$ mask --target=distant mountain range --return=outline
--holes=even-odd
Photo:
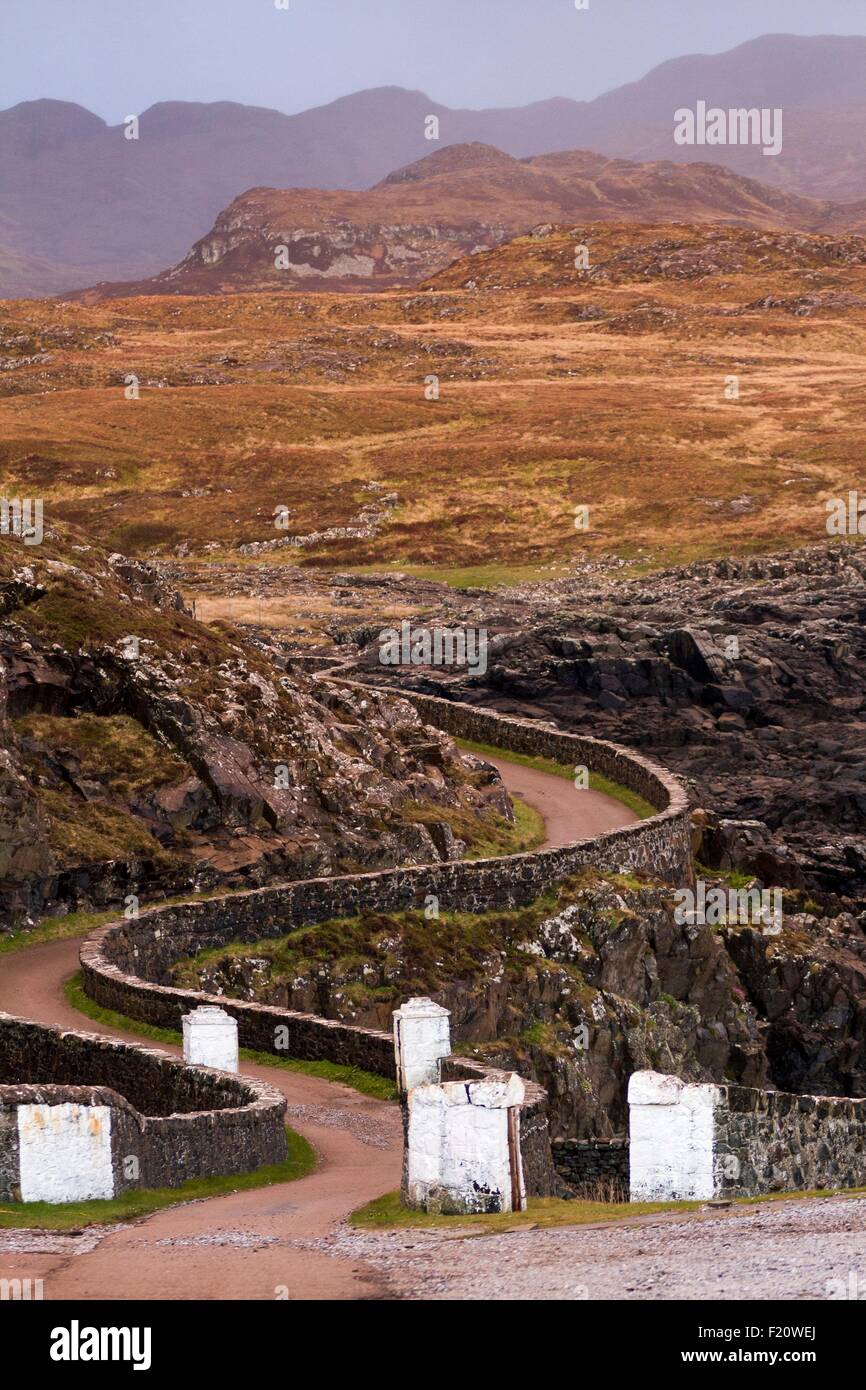
[[[475,144],[447,147],[390,175],[368,192],[254,188],[234,200],[179,264],[147,280],[104,283],[75,295],[89,300],[143,294],[196,294],[254,290],[386,288],[422,282],[464,255],[491,247],[546,222],[579,226],[602,222],[650,222],[725,223],[749,228],[866,233],[866,204],[835,204],[785,194],[713,164],[635,163],[578,151],[517,159],[488,145]]]
[[[178,261],[232,200],[251,187],[359,191],[444,146],[483,142],[516,157],[580,149],[615,158],[685,164],[710,160],[790,195],[839,203],[866,199],[866,38],[769,35],[720,55],[682,57],[660,65],[644,78],[586,103],[557,98],[510,110],[450,110],[421,93],[393,87],[362,92],[296,115],[230,103],[161,103],[140,114],[139,140],[126,140],[123,125],[111,126],[80,106],[49,100],[23,103],[0,114],[0,295],[45,294],[107,280],[145,278]],[[758,146],[693,146],[674,143],[674,111],[703,101],[710,106],[782,108],[784,116],[783,151],[767,158]],[[439,118],[439,144],[425,139],[425,120]]]

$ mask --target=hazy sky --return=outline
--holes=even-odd
[[[161,100],[233,100],[293,112],[366,87],[392,84],[421,89],[440,102],[457,106],[513,105],[557,95],[583,99],[637,78],[659,62],[686,53],[719,52],[764,33],[866,34],[866,0],[599,0],[590,0],[589,11],[576,11],[575,0],[288,0],[288,10],[276,9],[277,0],[0,0],[0,108],[43,95],[78,102],[114,123]]]

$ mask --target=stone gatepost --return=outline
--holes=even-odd
[[[197,1008],[189,1014],[183,1016],[183,1055],[185,1063],[236,1073],[239,1069],[238,1027],[235,1019],[218,1006],[205,1005]]]
[[[628,1085],[630,1193],[630,1201],[672,1201],[711,1199],[716,1195],[715,1114],[720,1094],[718,1086],[710,1084],[688,1084],[676,1077],[642,1070],[632,1075]]]
[[[18,1104],[17,1109],[17,1127],[20,1200],[25,1202],[63,1203],[113,1198],[117,1193],[112,1153],[112,1110],[105,1105],[56,1104]]]
[[[525,1086],[515,1073],[495,1079],[418,1086],[409,1093],[406,1139],[405,1198],[407,1204],[437,1214],[471,1214],[519,1211],[527,1207],[521,1157],[519,1121],[520,1109],[525,1097]]]
[[[440,1060],[451,1055],[449,1011],[428,998],[420,997],[408,1001],[393,1014],[394,1039],[398,1089],[404,1096],[420,1085],[438,1084],[440,1076]]]

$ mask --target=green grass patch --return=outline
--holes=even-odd
[[[526,1212],[451,1216],[438,1216],[404,1208],[399,1192],[392,1192],[374,1200],[352,1213],[349,1220],[358,1229],[444,1229],[471,1228],[474,1233],[494,1234],[513,1230],[583,1225],[668,1211],[689,1211],[698,1209],[705,1204],[700,1202],[645,1203],[615,1203],[549,1198],[530,1198]]]
[[[459,808],[413,802],[404,809],[406,819],[424,824],[447,823],[456,837],[467,845],[463,858],[469,860],[497,857],[529,851],[543,844],[547,833],[543,816],[520,797],[512,797],[513,823],[492,810],[479,815]]]
[[[323,1061],[310,1061],[290,1058],[245,1048],[240,1048],[240,1058],[255,1064],[301,1073],[345,1085],[370,1097],[383,1100],[396,1100],[397,1088],[391,1080],[355,1067]],[[64,995],[69,1005],[90,1019],[107,1027],[127,1032],[157,1043],[182,1046],[182,1033],[148,1024],[102,1007],[85,994],[81,972],[77,972],[64,984]]]
[[[755,882],[755,876],[732,870],[715,870],[708,867],[696,860],[695,865],[696,873],[699,878],[718,880],[724,881],[725,885],[737,890],[744,889]]]
[[[44,919],[32,928],[17,933],[0,936],[0,956],[52,941],[83,937],[100,926],[108,924],[119,916],[121,909],[117,908],[106,912],[79,912]]]
[[[558,776],[573,782],[575,774],[574,767],[558,763],[551,759],[515,752],[492,745],[455,737],[454,741],[460,748],[485,758],[495,757],[546,773]],[[637,814],[640,819],[647,819],[659,813],[658,809],[638,794],[590,770],[589,777],[590,788],[606,795],[627,806]]]
[[[178,1187],[134,1190],[112,1199],[62,1204],[5,1202],[0,1208],[0,1229],[36,1228],[63,1231],[91,1225],[101,1225],[139,1219],[167,1207],[191,1201],[205,1200],[229,1194],[297,1180],[310,1174],[316,1166],[316,1155],[308,1141],[288,1127],[286,1133],[288,1151],[287,1158],[278,1164],[266,1165],[246,1174],[194,1179]]]
[[[403,1207],[399,1192],[391,1192],[354,1211],[348,1220],[358,1229],[373,1230],[419,1229],[467,1230],[467,1234],[496,1234],[514,1230],[578,1226],[610,1221],[623,1221],[636,1217],[666,1212],[690,1212],[706,1208],[706,1201],[610,1203],[582,1199],[530,1198],[526,1212],[471,1215],[436,1216]],[[731,1206],[753,1206],[768,1202],[863,1197],[866,1187],[846,1189],[817,1189],[805,1191],[769,1193],[751,1197],[731,1199]]]

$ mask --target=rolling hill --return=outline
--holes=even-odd
[[[718,223],[761,229],[837,232],[866,230],[866,204],[838,205],[782,193],[716,165],[636,164],[579,151],[518,159],[487,145],[450,146],[388,176],[368,192],[257,188],[236,198],[178,265],[145,281],[101,284],[76,297],[94,299],[142,294],[195,294],[254,290],[387,288],[421,282],[463,256],[486,250],[543,223],[593,223],[602,221]]]
[[[123,124],[111,126],[79,105],[50,100],[23,103],[0,113],[0,245],[34,260],[28,267],[0,266],[0,296],[55,293],[59,271],[68,290],[106,279],[145,279],[181,258],[190,245],[205,234],[223,208],[247,188],[262,187],[362,190],[431,152],[423,130],[427,115],[439,117],[440,147],[484,142],[516,157],[579,149],[642,162],[698,163],[707,150],[673,143],[674,110],[704,99],[709,105],[784,108],[784,146],[778,158],[764,158],[758,147],[713,147],[713,161],[790,194],[842,202],[866,198],[866,37],[766,35],[720,55],[691,55],[663,63],[640,80],[587,102],[557,98],[518,108],[454,111],[421,92],[389,87],[360,92],[295,115],[232,103],[161,102],[140,114],[140,139],[125,140]]]

